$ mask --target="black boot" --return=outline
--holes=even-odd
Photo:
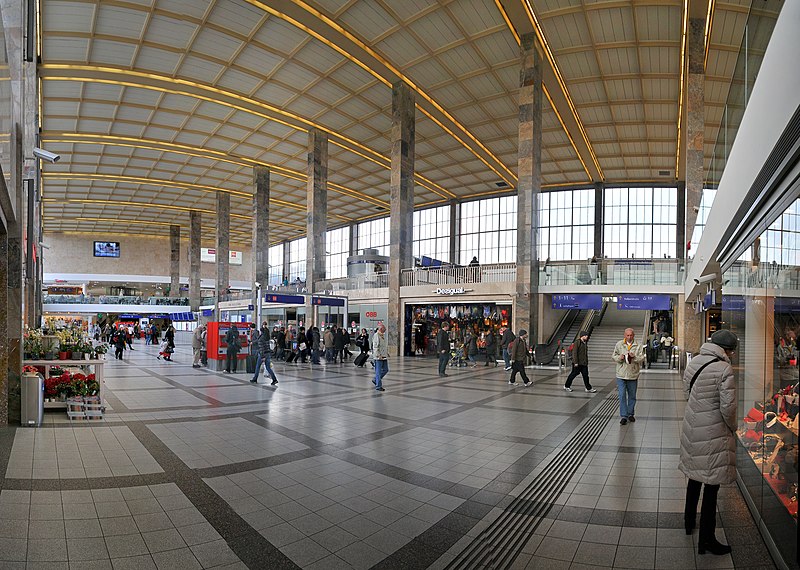
[[[719,489],[719,485],[712,485],[706,484],[703,493],[703,500],[701,509],[699,538],[698,545],[698,553],[701,554],[708,552],[715,555],[722,555],[729,554],[731,550],[730,546],[718,542],[715,535],[717,495]]]
[[[727,545],[718,542],[715,536],[712,535],[711,537],[704,540],[699,541],[698,546],[698,554],[704,554],[708,552],[715,555],[725,555],[731,553],[731,546]]]
[[[702,488],[702,483],[689,478],[687,486],[684,517],[686,534],[691,535],[695,527],[696,523],[697,506]]]

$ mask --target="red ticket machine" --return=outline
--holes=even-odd
[[[237,371],[245,371],[246,365],[245,361],[249,353],[249,339],[250,323],[245,322],[241,323],[227,322],[209,322],[207,330],[207,354],[209,363],[208,367],[213,370],[224,370],[226,362],[228,346],[225,339],[231,327],[234,326],[238,329],[239,335],[240,350],[238,354]]]

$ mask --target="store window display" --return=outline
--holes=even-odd
[[[800,289],[784,276],[800,270],[800,230],[800,226],[787,222],[786,217],[795,218],[798,207],[796,203],[779,218],[725,274],[724,280],[730,285],[723,287],[722,324],[739,336],[741,342],[735,367],[738,393],[737,468],[742,486],[757,519],[761,523],[783,559],[791,564],[797,560],[798,416],[800,369],[798,365],[798,336],[800,332]]]
[[[470,338],[474,338],[478,351],[474,358],[482,362],[487,361],[492,356],[487,354],[487,344],[492,346],[491,350],[496,350],[497,342],[490,343],[486,341],[500,338],[502,331],[510,322],[511,308],[494,304],[473,303],[454,305],[409,305],[406,309],[407,354],[417,356],[436,355],[435,340],[442,323],[447,322],[451,327],[449,333],[453,349],[451,361],[451,366],[466,365],[469,359],[468,347],[463,346]],[[488,339],[491,331],[493,339]]]

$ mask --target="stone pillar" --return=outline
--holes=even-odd
[[[269,284],[269,230],[270,168],[256,165],[253,170],[254,178],[254,191],[252,207],[252,255],[253,265],[252,302],[254,309],[254,322],[257,322],[258,301],[258,288],[255,283],[260,283],[263,291]]]
[[[199,311],[201,302],[201,257],[202,213],[197,211],[190,211],[190,235],[189,258],[190,275],[189,278],[189,294],[191,311]]]
[[[289,270],[291,262],[291,258],[290,243],[288,240],[284,240],[282,244],[283,246],[283,275],[289,277]],[[292,280],[290,278],[290,286]]]
[[[353,256],[357,254],[358,240],[358,224],[352,223],[350,225],[349,256]]]
[[[594,228],[594,252],[593,254],[597,259],[599,263],[603,258],[604,245],[603,240],[603,231],[604,215],[603,204],[604,184],[600,182],[595,184],[595,205]]]
[[[700,347],[704,341],[703,336],[705,313],[695,314],[690,300],[686,300],[684,295],[680,294],[676,306],[676,323],[673,324],[673,328],[677,334],[674,335],[676,345],[682,349],[696,355],[699,351]]]
[[[390,356],[402,355],[403,323],[402,305],[400,299],[401,269],[413,267],[413,222],[415,155],[415,93],[403,82],[395,82],[392,87],[391,177],[390,188],[390,257],[388,281],[388,306],[387,339]]]
[[[686,112],[685,130],[686,142],[686,160],[684,170],[686,185],[685,226],[685,238],[691,240],[702,195],[704,178],[703,174],[704,160],[704,130],[705,126],[704,107],[704,64],[705,48],[704,39],[705,17],[690,17],[688,23],[687,47],[688,65],[685,106]],[[678,254],[679,258],[685,258],[686,239],[681,250]]]
[[[180,297],[180,265],[181,227],[178,225],[170,225],[170,250],[171,254],[170,261],[170,297]]]
[[[217,301],[215,305],[215,320],[220,321],[220,312],[219,303],[226,293],[226,289],[230,286],[229,269],[229,250],[230,228],[230,195],[224,192],[217,192],[217,232],[216,255],[216,293]]]
[[[328,134],[312,128],[308,133],[307,178],[307,246],[306,269],[306,286],[308,294],[305,307],[306,313],[304,326],[308,327],[313,321],[313,306],[311,302],[311,295],[314,291],[316,282],[325,278],[326,260],[327,199],[328,159]]]
[[[529,344],[541,341],[541,331],[530,330],[538,321],[538,301],[539,267],[537,247],[538,221],[538,198],[541,188],[542,95],[542,72],[541,61],[534,34],[530,33],[521,38],[521,58],[519,112],[518,187],[517,280],[513,318],[515,334],[523,328],[529,331]]]
[[[9,373],[9,351],[10,339],[6,327],[0,327],[0,425],[5,425],[9,423]],[[8,248],[8,231],[1,216],[0,219],[0,321],[6,322],[8,317],[8,290],[7,286],[8,278],[9,253]],[[4,186],[1,179],[0,185]]]

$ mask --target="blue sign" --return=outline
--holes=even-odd
[[[312,297],[312,305],[337,306],[344,307],[346,301],[342,298],[320,297]]]
[[[723,295],[722,302],[722,311],[745,312],[746,310],[746,301],[744,296],[738,295]]]
[[[711,307],[717,305],[717,299],[716,290],[712,290],[711,292],[706,294],[704,298],[703,304],[706,309]]]
[[[141,315],[135,314],[122,314],[117,317],[121,320],[137,320],[141,318]]]
[[[602,307],[602,296],[598,294],[561,294],[552,296],[552,309],[589,309],[600,310]]]
[[[253,304],[249,304],[248,306],[248,310],[254,310],[254,306]]]
[[[203,309],[202,312],[202,316],[205,317],[212,317],[214,312],[213,309]]]
[[[617,310],[670,310],[671,304],[669,295],[653,295],[645,294],[633,295],[628,294],[617,296]]]
[[[304,296],[300,295],[272,294],[271,293],[264,296],[264,302],[269,303],[277,303],[286,304],[303,305],[305,304],[305,300]]]
[[[774,301],[774,311],[777,313],[800,313],[800,298],[794,297],[776,297]]]

